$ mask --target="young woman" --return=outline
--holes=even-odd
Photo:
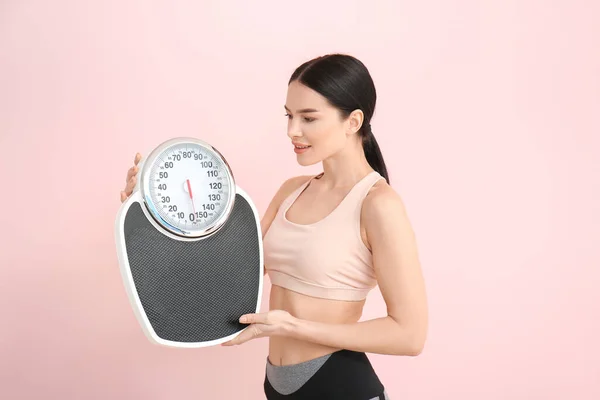
[[[323,172],[315,176],[299,176],[290,178],[281,185],[261,219],[266,270],[272,283],[269,312],[240,316],[240,321],[251,325],[228,345],[238,345],[259,337],[269,337],[269,352],[266,362],[264,389],[267,399],[340,399],[349,400],[388,399],[386,390],[369,362],[366,353],[415,356],[422,351],[427,336],[428,316],[426,294],[414,234],[401,198],[391,187],[383,158],[370,126],[376,103],[376,90],[369,72],[362,62],[349,55],[333,54],[311,60],[299,66],[289,80],[285,107],[288,124],[287,133],[299,164],[305,166],[322,163]],[[385,317],[360,321],[367,294],[378,284],[387,308]],[[133,167],[127,172],[127,184],[121,195],[122,202],[130,195],[135,183],[140,156],[138,152]]]

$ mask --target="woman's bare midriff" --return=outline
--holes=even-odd
[[[364,301],[344,301],[323,299],[307,296],[272,284],[270,295],[270,310],[278,309],[287,311],[296,318],[325,323],[353,323],[359,320],[363,312]],[[310,360],[336,351],[340,349],[281,336],[274,336],[269,338],[269,361],[275,365],[290,365]]]

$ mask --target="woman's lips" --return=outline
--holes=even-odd
[[[307,151],[311,146],[299,143],[293,143],[294,147],[294,152],[297,154],[301,154]]]

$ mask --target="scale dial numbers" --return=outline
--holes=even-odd
[[[235,189],[232,174],[227,164],[218,152],[210,147],[197,143],[183,141],[166,147],[154,157],[148,171],[146,186],[147,191],[146,200],[157,221],[167,229],[181,235],[195,237],[202,236],[219,227],[227,217],[232,205]]]

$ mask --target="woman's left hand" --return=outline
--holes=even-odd
[[[286,311],[280,310],[273,310],[264,313],[250,314],[246,314],[240,317],[239,321],[243,324],[251,324],[233,339],[222,344],[224,346],[231,346],[241,344],[253,339],[262,337],[271,336],[283,335],[289,332],[295,318],[291,314]]]

